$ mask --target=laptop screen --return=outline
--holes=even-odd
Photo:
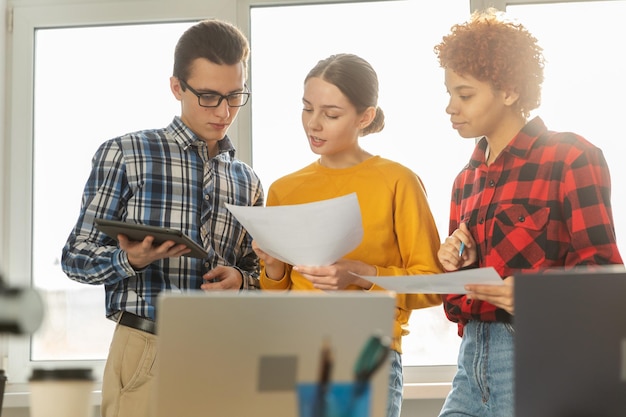
[[[516,417],[626,417],[626,274],[622,266],[610,266],[593,272],[584,270],[553,272],[515,276],[515,379]]]
[[[302,292],[200,292],[164,295],[159,299],[158,330],[157,417],[181,416],[190,417],[209,416],[232,417],[298,417],[297,385],[317,382],[320,371],[320,354],[326,346],[332,351],[333,362],[331,382],[353,382],[355,361],[365,344],[372,335],[391,337],[395,310],[395,297],[389,294],[345,291],[332,293]],[[372,377],[370,387],[371,417],[384,417],[389,377],[389,365],[387,360]]]

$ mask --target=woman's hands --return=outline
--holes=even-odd
[[[495,306],[505,310],[512,315],[514,314],[514,276],[509,276],[503,280],[504,285],[480,285],[476,284],[466,285],[465,288],[468,292],[466,296],[467,299],[471,300],[475,299],[485,301]]]
[[[477,255],[476,244],[470,233],[466,223],[461,223],[460,227],[451,235],[445,239],[438,252],[438,259],[446,271],[455,271],[463,267],[474,264],[477,260]]]
[[[341,259],[331,265],[327,266],[294,266],[294,270],[298,272],[312,283],[315,288],[323,290],[341,290],[345,289],[350,285],[355,285],[364,289],[370,289],[373,284],[353,274],[376,276],[376,268],[360,261]]]
[[[279,281],[285,275],[285,271],[286,267],[285,263],[273,257],[262,250],[260,248],[254,239],[252,242],[252,247],[254,251],[260,259],[264,262],[265,269],[265,273],[267,277],[273,280]]]
[[[376,275],[376,268],[363,262],[345,259],[341,259],[331,265],[327,266],[309,266],[297,265],[292,268],[298,272],[305,278],[311,282],[315,288],[322,290],[342,290],[346,288],[350,285],[355,285],[364,289],[368,289],[372,287],[372,283],[361,278],[353,274],[364,275]],[[263,251],[254,240],[251,245],[256,254],[264,263],[266,276],[271,279],[276,280],[282,279],[285,273],[286,264]]]
[[[458,229],[445,239],[438,252],[438,259],[446,271],[455,271],[459,269],[477,263],[477,254],[476,243],[470,234],[469,229],[465,223],[461,223]],[[465,287],[468,292],[465,297],[469,300],[482,300],[504,310],[513,315],[514,313],[514,298],[513,275],[504,279],[504,285],[484,285],[472,284]]]

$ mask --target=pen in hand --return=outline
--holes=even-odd
[[[461,222],[459,226],[459,230],[463,233],[471,236],[469,229],[469,222]],[[462,240],[459,248],[458,257],[461,258],[466,248],[466,244]]]

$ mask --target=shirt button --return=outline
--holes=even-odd
[[[470,305],[471,304],[471,300],[467,299],[466,302],[467,305]]]
[[[525,221],[525,217],[523,216],[519,216],[518,219],[519,222],[523,222]]]
[[[480,219],[479,219],[478,223],[482,225],[484,223],[484,219],[482,218]]]
[[[495,185],[495,181],[494,180],[490,180],[489,182],[489,186],[492,187],[496,186]]]
[[[210,266],[209,262],[205,262],[204,265],[205,268],[209,268]]]
[[[204,197],[204,199],[208,201],[210,198],[210,197],[207,193]]]

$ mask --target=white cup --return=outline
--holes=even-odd
[[[77,368],[64,368],[62,369],[34,369],[29,381],[30,393],[30,417],[92,417],[94,412],[90,397],[94,387],[94,382],[91,369]]]
[[[4,370],[0,370],[0,417],[2,413],[2,408],[4,393],[7,380],[7,378]]]

